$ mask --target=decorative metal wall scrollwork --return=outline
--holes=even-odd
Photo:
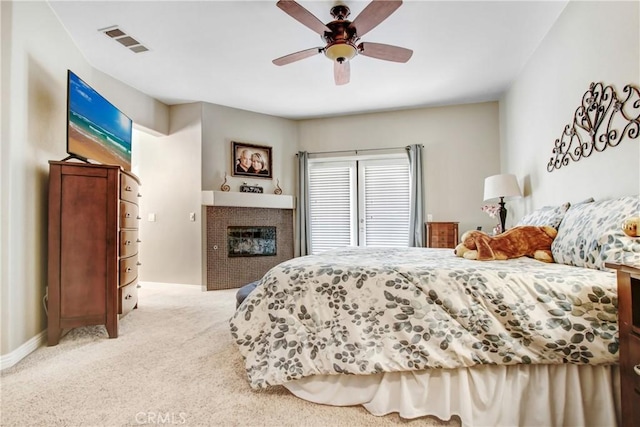
[[[633,139],[637,138],[640,132],[640,89],[636,86],[629,84],[624,87],[623,92],[626,96],[625,100],[620,100],[613,86],[605,86],[601,83],[592,83],[582,99],[582,105],[578,107],[574,115],[573,123],[566,125],[561,137],[556,139],[553,154],[547,166],[549,172],[567,165],[571,161],[577,162],[584,157],[589,157],[594,151],[601,152],[610,146],[614,147],[620,144],[625,138]]]

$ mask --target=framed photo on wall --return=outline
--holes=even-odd
[[[263,178],[272,179],[272,147],[249,144],[240,142],[232,141],[232,175],[256,178]]]

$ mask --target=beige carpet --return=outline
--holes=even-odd
[[[282,387],[260,392],[253,391],[248,385],[241,360],[229,333],[228,321],[235,308],[235,290],[202,292],[198,286],[142,283],[139,308],[120,320],[120,338],[109,340],[103,327],[76,328],[65,335],[57,346],[40,348],[1,375],[1,426],[112,426],[135,425],[230,426],[423,426],[459,425],[458,419],[445,424],[434,418],[404,420],[394,414],[376,418],[361,407],[331,407],[310,403],[295,397]]]

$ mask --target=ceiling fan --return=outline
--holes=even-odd
[[[367,33],[378,25],[400,7],[402,0],[372,0],[352,22],[346,19],[350,14],[350,9],[344,5],[336,5],[332,7],[330,13],[335,19],[327,24],[323,23],[309,11],[295,1],[291,0],[279,0],[276,5],[289,15],[304,25],[321,35],[322,39],[326,42],[325,46],[311,48],[280,57],[271,61],[276,65],[281,66],[322,53],[334,62],[334,79],[336,85],[343,85],[350,82],[350,60],[359,54],[370,57],[389,61],[405,63],[411,58],[413,51],[405,48],[381,43],[360,42],[360,37]]]

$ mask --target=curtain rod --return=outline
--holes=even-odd
[[[322,154],[326,154],[347,153],[354,152],[356,155],[358,152],[375,151],[381,151],[407,149],[409,149],[409,145],[402,147],[375,148],[365,149],[338,150],[336,151],[313,152],[308,152],[309,155]],[[419,146],[424,147],[422,144]]]

